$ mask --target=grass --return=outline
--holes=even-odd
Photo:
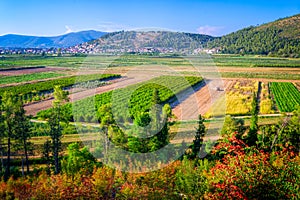
[[[16,55],[5,55],[0,61],[0,68],[9,68],[15,66],[54,66],[78,68],[84,65],[87,66],[96,66],[115,67],[130,66],[153,65],[166,65],[172,67],[181,66],[191,66],[189,58],[184,56],[180,57],[169,56],[163,55],[159,56],[137,55],[106,56],[105,55],[97,56],[62,56],[64,57],[51,56],[43,57],[35,55],[28,55],[24,56]],[[300,59],[279,58],[256,56],[223,55],[214,55],[210,57],[208,56],[198,56],[202,66],[212,66],[225,67],[229,66],[240,67],[272,67],[295,68],[300,68]]]
[[[262,78],[267,79],[286,80],[300,80],[300,74],[293,74],[274,72],[267,72],[269,73],[263,72],[222,72],[221,75],[224,78]]]
[[[292,68],[299,68],[300,66],[300,59],[280,58],[273,57],[259,56],[248,56],[232,55],[228,55],[216,54],[218,55],[213,55],[213,59],[215,64],[220,67],[232,66],[239,67],[273,67]]]
[[[5,76],[1,77],[0,81],[0,85],[1,84],[19,83],[24,82],[38,80],[40,80],[45,79],[58,77],[65,76],[65,74],[52,72],[42,72],[40,73],[26,74],[14,76]]]

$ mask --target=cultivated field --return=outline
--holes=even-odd
[[[23,58],[14,56],[0,61],[0,66],[5,69],[0,70],[2,85],[0,91],[1,95],[6,91],[10,91],[20,95],[23,100],[27,114],[35,116],[39,112],[51,108],[53,99],[52,93],[54,85],[60,85],[70,92],[70,103],[78,102],[77,105],[82,105],[95,95],[97,107],[111,101],[101,97],[112,95],[112,91],[126,91],[138,84],[146,83],[151,80],[163,80],[163,82],[156,82],[176,92],[164,98],[162,94],[168,92],[160,86],[151,85],[145,86],[135,92],[147,96],[138,96],[130,100],[144,106],[135,109],[131,115],[138,111],[142,112],[144,108],[149,109],[153,88],[157,88],[163,98],[164,103],[170,103],[177,121],[183,121],[187,123],[178,130],[175,126],[170,129],[175,132],[193,131],[198,114],[201,114],[208,118],[215,116],[223,116],[227,114],[244,118],[246,125],[249,125],[249,120],[246,116],[250,115],[254,92],[257,95],[255,99],[259,106],[259,114],[270,118],[260,118],[259,123],[264,124],[276,123],[279,119],[278,112],[291,112],[299,102],[299,97],[297,93],[300,87],[300,59],[271,58],[248,56],[224,56],[216,55],[211,58],[206,57],[201,60],[197,69],[185,58],[174,56],[125,55],[123,56],[92,56],[87,58],[83,57],[50,57],[44,58],[33,56]],[[168,79],[160,76],[195,76],[199,78],[201,74],[205,80],[195,85],[192,90],[180,89],[178,79]],[[223,80],[218,80],[210,77],[212,68],[216,66]],[[77,121],[96,122],[89,113],[79,117]],[[48,137],[42,135],[32,138],[32,142],[38,145]],[[62,141],[67,143],[81,140],[78,137],[69,135]],[[108,80],[101,81],[103,74],[116,74],[116,78],[110,75]],[[279,102],[287,102],[286,108]],[[174,140],[174,144],[182,140]],[[217,87],[221,82],[222,87]],[[4,84],[13,83],[9,86]],[[42,129],[38,132],[43,133]],[[72,133],[77,132],[73,129]],[[88,109],[82,109],[88,112]]]

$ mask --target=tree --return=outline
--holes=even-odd
[[[92,173],[95,163],[96,165],[96,160],[92,154],[90,153],[86,147],[80,150],[78,143],[72,143],[67,147],[68,153],[68,154],[64,159],[62,162],[62,171],[73,178],[75,174],[81,170],[84,170],[90,173]]]
[[[18,103],[16,110],[15,117],[15,122],[16,120],[15,127],[15,135],[14,139],[16,139],[21,147],[24,153],[23,154],[25,158],[25,162],[27,173],[29,173],[29,163],[28,154],[31,144],[29,141],[31,134],[30,124],[29,117],[28,118],[25,114],[25,111],[23,105],[21,104],[21,100],[19,100]],[[22,162],[22,166],[23,165],[23,162]],[[23,161],[23,157],[22,160]],[[23,166],[22,167],[23,170]]]
[[[54,94],[53,107],[52,112],[50,117],[48,123],[50,127],[50,135],[52,142],[52,152],[54,160],[55,172],[57,175],[60,171],[60,169],[59,154],[61,150],[61,146],[62,128],[60,124],[60,122],[64,121],[67,122],[66,117],[62,111],[61,107],[63,103],[69,100],[67,94],[68,96],[68,92],[62,90],[60,86],[55,86],[53,96]]]
[[[3,142],[4,136],[4,119],[2,109],[2,96],[0,96],[0,131],[1,129],[0,134],[0,148],[1,164],[0,173],[3,172],[4,168],[4,162],[3,158],[4,154],[4,148],[3,144],[4,140]]]
[[[15,97],[10,93],[5,92],[3,96],[3,103],[2,108],[4,123],[4,133],[7,139],[7,154],[5,170],[4,176],[4,180],[8,180],[8,179],[10,175],[11,154],[12,140],[13,136],[14,138],[15,125],[16,121],[15,120],[15,113],[17,102]]]
[[[253,94],[252,107],[250,125],[250,129],[246,139],[248,145],[255,145],[257,140],[258,124],[258,108],[257,97],[256,93]]]
[[[224,120],[224,123],[220,133],[222,137],[231,137],[231,134],[235,133],[233,132],[238,132],[240,135],[243,134],[245,128],[244,125],[244,120],[242,119],[235,119],[228,115],[227,115]]]
[[[152,151],[158,150],[169,143],[169,127],[168,120],[172,115],[171,109],[169,105],[165,104],[162,109],[159,105],[161,102],[160,98],[157,91],[156,88],[153,92],[153,101],[152,99],[153,108],[150,113],[152,124],[151,131],[156,133],[156,135],[151,138],[149,144],[149,150]]]
[[[111,109],[111,105],[107,104],[106,104],[102,106],[98,109],[98,116],[97,116],[100,122],[100,127],[104,133],[105,135],[104,147],[105,155],[106,156],[108,152],[109,142],[109,137],[110,137],[108,133],[109,133],[109,127],[115,123],[113,115]]]
[[[62,56],[62,50],[63,49],[59,48],[57,50],[57,56],[60,57]]]
[[[50,156],[51,150],[51,141],[47,139],[43,146],[43,159],[46,163],[47,169],[47,174],[50,175],[51,159],[51,154]]]
[[[161,102],[160,98],[158,94],[158,90],[156,89],[154,89],[152,99],[152,110],[150,111],[150,115],[152,123],[151,131],[157,132],[157,130],[159,130],[161,119],[161,115],[160,117],[161,112],[159,104],[161,103]]]
[[[204,124],[204,118],[200,115],[199,114],[198,121],[198,127],[196,128],[195,139],[193,140],[192,149],[192,153],[191,158],[196,158],[199,152],[203,142],[203,138],[206,132],[206,128]]]

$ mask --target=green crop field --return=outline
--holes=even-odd
[[[65,76],[67,75],[62,73],[48,72],[42,72],[40,73],[26,74],[22,75],[12,76],[5,76],[0,78],[0,84],[20,83],[23,82],[38,80],[40,80],[45,79],[58,77]]]
[[[215,64],[220,67],[232,66],[239,67],[271,67],[290,68],[299,68],[300,66],[300,59],[280,58],[274,57],[252,56],[228,55],[216,54],[218,55],[213,55],[213,59]]]
[[[166,102],[172,98],[177,94],[185,90],[189,87],[195,85],[203,80],[201,77],[189,77],[165,76],[161,76],[152,80],[142,83],[130,86],[120,89],[96,95],[95,97],[89,97],[78,101],[74,103],[73,109],[70,103],[65,105],[66,113],[70,114],[69,118],[70,120],[74,117],[76,121],[97,122],[97,119],[95,114],[102,105],[113,103],[114,109],[118,110],[115,117],[126,117],[125,121],[133,117],[133,118],[139,113],[149,111],[151,104],[153,92],[156,89],[160,98],[162,102]],[[51,109],[39,112],[37,116],[41,118],[46,118],[49,116]],[[124,113],[120,113],[126,107],[130,108],[129,116]]]
[[[23,94],[23,95],[31,93],[38,93],[40,92],[52,90],[55,85],[59,85],[62,87],[72,86],[73,84],[83,82],[104,79],[116,77],[120,77],[119,75],[111,74],[93,74],[91,75],[86,75],[74,76],[62,78],[31,84],[27,84],[15,86],[6,87],[0,88],[0,94],[2,94],[5,92],[12,92],[15,94]]]
[[[256,72],[250,71],[252,72],[221,72],[221,76],[225,78],[246,78],[261,79],[261,78],[265,79],[269,79],[286,80],[300,80],[300,74],[293,73],[275,72]]]
[[[274,98],[278,107],[278,109],[282,112],[291,112],[295,109],[297,105],[300,105],[300,93],[296,87],[291,83],[285,83],[274,82],[270,83],[270,88],[274,96]]]
[[[133,55],[123,54],[125,55],[115,56],[100,55],[94,56],[69,56],[67,55],[62,57],[50,56],[46,57],[30,55],[31,56],[20,56],[16,55],[12,56],[5,56],[0,59],[0,68],[8,68],[16,66],[21,66],[25,67],[34,66],[47,66],[70,67],[74,68],[88,65],[91,66],[103,66],[103,65],[112,67],[129,66],[135,66],[149,64],[155,65],[182,66],[188,66],[192,65],[188,62],[189,56],[168,55]],[[213,55],[211,56],[199,56],[203,66],[209,65],[207,66],[215,65],[219,67],[270,67],[293,68],[300,68],[300,59],[266,57],[231,55]]]

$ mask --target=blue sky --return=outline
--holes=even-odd
[[[90,30],[110,31],[136,29],[140,28],[157,27],[171,30],[216,35],[223,35],[251,25],[255,25],[269,22],[284,17],[294,15],[300,13],[300,0],[287,0],[283,1],[275,0],[270,1],[268,0],[215,0],[158,0],[144,1],[140,0],[132,1],[127,1],[109,0],[107,1],[99,0],[0,0],[0,35],[11,33],[31,35],[58,35],[73,31]]]

